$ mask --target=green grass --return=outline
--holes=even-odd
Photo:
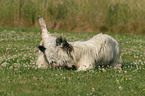
[[[20,33],[9,29],[0,29],[0,35],[1,33],[0,42],[0,49],[1,47],[0,54],[0,95],[3,96],[87,96],[85,95],[91,96],[95,95],[96,96],[143,96],[145,93],[145,50],[144,52],[145,46],[145,36],[131,35],[109,34],[119,42],[121,46],[122,50],[122,62],[132,66],[132,68],[115,69],[109,68],[103,68],[99,69],[89,70],[85,72],[76,72],[75,70],[71,70],[53,69],[55,70],[47,69],[37,69],[35,62],[38,51],[37,47],[41,39],[39,30],[23,30],[25,31]],[[97,33],[87,33],[81,32],[73,33],[75,32],[50,31],[56,36],[62,36],[69,41],[86,40],[90,38]]]
[[[145,0],[84,0],[56,0],[58,1],[50,0],[22,0],[23,2],[21,8],[21,26],[25,28],[39,28],[38,22],[36,18],[37,18],[38,15],[42,16],[47,21],[48,27],[49,29],[74,31],[97,32],[106,32],[123,33],[127,33],[125,32],[132,34],[132,33],[145,34],[145,13],[145,5],[144,7]],[[0,26],[5,27],[12,27],[14,28],[18,26],[19,14],[19,4],[20,0],[1,0],[0,3]]]

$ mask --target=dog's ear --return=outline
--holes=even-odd
[[[44,46],[38,46],[39,50],[44,53],[46,49]]]
[[[69,51],[70,53],[73,49],[72,45],[71,45],[65,40],[63,40],[63,47],[62,48],[68,52]]]
[[[73,46],[70,44],[65,40],[62,41],[63,47],[62,48],[68,55],[69,56],[73,59],[73,56],[71,54],[72,49],[73,51]]]
[[[56,46],[62,45],[61,44],[63,40],[62,39],[62,38],[63,37],[60,37],[56,39]]]
[[[65,40],[61,38],[63,37],[60,37],[56,39],[56,46],[61,46],[61,48],[67,52],[67,53],[72,51],[73,49],[73,47]]]

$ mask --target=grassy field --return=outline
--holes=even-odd
[[[145,8],[144,3],[145,5],[145,0],[22,0],[21,13],[21,26],[25,28],[39,28],[39,26],[36,19],[38,15],[41,15],[47,21],[48,27],[49,29],[74,31],[97,32],[107,32],[122,33],[126,33],[126,32],[131,34],[134,33],[141,34],[145,34],[145,13]],[[13,27],[13,28],[18,26],[19,14],[19,10],[20,0],[0,0],[0,26],[7,27]]]
[[[53,69],[55,70],[47,69],[38,69],[35,65],[36,56],[38,52],[37,47],[41,39],[39,30],[24,30],[20,33],[14,30],[4,29],[0,29],[0,49],[1,47],[0,54],[0,95],[3,96],[144,96],[145,94],[145,36],[131,35],[109,34],[113,37],[120,43],[122,50],[122,58],[123,62],[131,66],[129,68],[123,67],[122,69],[102,68],[91,70],[84,72],[75,72],[75,70],[71,70]],[[90,38],[97,33],[89,33],[79,32],[75,33],[71,32],[62,32],[50,31],[56,36],[62,36],[69,41],[86,40]]]

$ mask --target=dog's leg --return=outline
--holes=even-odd
[[[78,63],[79,67],[78,67],[77,71],[84,71],[95,68],[94,66],[94,62],[93,58],[90,57],[90,58],[87,56],[83,56],[83,59],[82,57]]]
[[[44,57],[44,55],[41,51],[41,54],[40,52],[37,60],[36,65],[38,65],[38,68],[48,68],[48,65]]]

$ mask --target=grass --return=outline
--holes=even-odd
[[[130,34],[134,33],[141,34],[145,34],[145,19],[144,21],[145,15],[145,5],[144,7],[145,0],[93,0],[63,0],[59,0],[55,1],[51,0],[22,0],[23,2],[21,8],[21,26],[25,28],[39,28],[39,26],[36,19],[38,15],[42,16],[47,21],[48,27],[49,29],[75,31],[96,32],[100,32],[100,31],[105,33],[107,32],[122,33],[126,33],[126,32]],[[12,27],[14,28],[18,26],[19,14],[19,6],[20,0],[1,0],[0,3],[0,22],[0,26],[5,27]]]
[[[129,96],[127,95],[134,96],[138,96],[136,95],[143,96],[145,93],[145,50],[144,52],[145,46],[145,36],[132,35],[110,34],[113,37],[120,43],[122,50],[122,58],[123,62],[131,66],[129,68],[123,67],[122,69],[102,68],[91,70],[84,72],[75,72],[74,70],[70,70],[54,69],[55,70],[47,69],[38,69],[35,64],[36,56],[38,52],[37,47],[41,39],[39,30],[32,31],[30,30],[26,30],[20,33],[14,30],[10,29],[6,29],[2,28],[4,29],[0,29],[0,35],[1,33],[0,42],[0,72],[0,95],[3,96],[60,96],[86,96],[84,95],[91,96]],[[50,31],[56,36],[62,36],[69,41],[86,40],[90,38],[97,33],[87,33],[81,32],[73,33],[75,32]]]

